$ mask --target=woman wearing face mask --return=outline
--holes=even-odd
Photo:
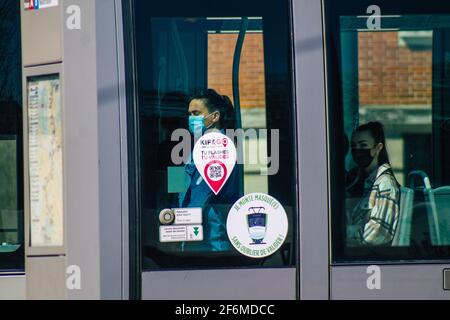
[[[190,242],[182,243],[182,251],[227,251],[231,249],[226,230],[226,220],[229,209],[240,197],[239,192],[237,174],[237,169],[233,170],[228,180],[218,195],[215,195],[203,179],[191,160],[185,167],[187,179],[187,192],[179,194],[178,201],[179,208],[194,207],[198,207],[202,208],[203,215],[204,239],[202,242]],[[195,138],[200,137],[207,130],[217,130],[225,134],[225,129],[235,129],[235,112],[232,104],[230,100],[227,96],[222,96],[212,89],[198,91],[190,100],[188,109],[189,117],[189,129]]]
[[[389,245],[393,239],[398,221],[399,213],[399,202],[400,194],[399,185],[392,171],[386,147],[386,142],[382,124],[378,122],[370,122],[357,128],[353,134],[351,144],[352,157],[357,166],[348,173],[347,200],[347,242],[349,246],[368,245]]]

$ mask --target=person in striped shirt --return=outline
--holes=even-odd
[[[390,245],[394,237],[399,218],[400,186],[395,177],[390,165],[383,126],[380,122],[370,122],[358,127],[352,135],[351,146],[352,157],[357,166],[348,173],[346,190],[347,246],[381,246]]]

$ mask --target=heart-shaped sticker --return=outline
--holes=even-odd
[[[232,140],[225,135],[219,132],[211,132],[199,138],[194,147],[193,154],[193,159],[197,169],[212,191],[217,195],[221,190],[229,178],[233,170],[236,163],[236,149]]]

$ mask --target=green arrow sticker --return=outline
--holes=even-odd
[[[199,227],[194,227],[194,233],[196,237],[199,233]]]

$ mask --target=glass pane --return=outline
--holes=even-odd
[[[21,80],[21,73],[20,22],[19,3],[6,0],[0,0],[0,272],[7,270],[20,270],[24,268],[23,228],[23,192],[22,145]]]
[[[450,45],[450,15],[381,15],[381,27],[373,30],[367,28],[367,15],[342,15],[333,18],[339,25],[339,35],[332,40],[339,43],[338,50],[329,54],[329,60],[336,54],[341,70],[336,74],[337,68],[329,72],[330,77],[339,77],[339,92],[331,94],[340,123],[332,125],[332,159],[335,172],[332,176],[333,196],[332,218],[333,222],[333,257],[335,262],[348,261],[441,259],[450,257],[450,167],[448,146],[450,110],[448,103],[448,61]]]
[[[235,1],[225,7],[200,1],[193,5],[171,2],[154,6],[151,1],[135,1],[138,113],[139,186],[141,221],[142,264],[144,270],[168,268],[229,267],[253,266],[274,267],[295,265],[295,227],[296,197],[295,192],[296,178],[294,151],[293,109],[290,72],[290,49],[288,3],[283,1],[269,5],[262,5],[251,2],[237,6]],[[281,249],[264,259],[251,259],[238,252],[229,241],[226,226],[228,213],[239,198],[254,193],[268,194],[280,202],[288,215],[289,231]],[[238,161],[220,192],[216,196],[193,163],[192,152],[194,144],[201,135],[189,134],[189,125],[194,133],[196,119],[203,117],[204,130],[211,128],[229,136],[235,144]],[[201,220],[196,230],[204,239],[199,241],[186,241],[173,239],[173,229],[165,229],[161,221],[167,210],[192,208],[191,212],[201,212]],[[177,154],[180,139],[173,136],[181,129],[187,134],[190,147]],[[255,218],[248,222],[253,231],[267,221]],[[182,162],[173,155],[181,155]],[[279,22],[279,17],[283,17],[284,24]],[[279,14],[275,20],[273,11]]]

